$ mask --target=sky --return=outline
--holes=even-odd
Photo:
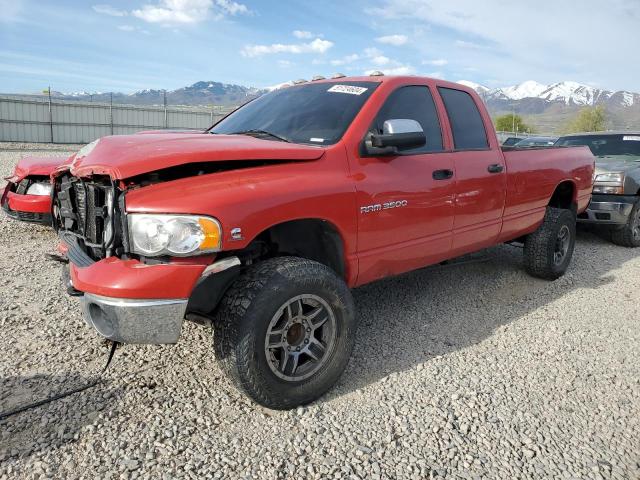
[[[378,69],[387,74],[411,74],[477,82],[492,88],[533,80],[546,84],[570,80],[605,89],[640,92],[640,63],[637,56],[640,45],[640,0],[537,0],[531,3],[508,0],[409,0],[347,1],[167,0],[92,1],[0,0],[0,93],[36,93],[49,86],[56,91],[119,91],[127,93],[147,88],[172,90],[201,81],[217,81],[261,88],[296,79],[339,72],[358,76]]]

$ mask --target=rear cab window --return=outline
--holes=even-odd
[[[409,150],[403,150],[401,155],[407,155],[443,151],[443,144],[441,128],[435,104],[429,86],[403,86],[393,91],[380,109],[370,130],[382,134],[384,121],[395,119],[409,119],[417,121],[422,127],[427,140],[424,146]]]
[[[487,134],[483,120],[479,110],[472,96],[468,93],[460,90],[443,87],[438,87],[439,93],[444,103],[451,127],[455,150],[485,150],[489,148],[489,144]]]

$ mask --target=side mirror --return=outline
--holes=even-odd
[[[368,153],[374,155],[391,155],[396,154],[400,151],[420,147],[426,144],[426,137],[420,123],[411,119],[392,119],[384,122],[382,134],[370,133],[365,140],[365,146]]]

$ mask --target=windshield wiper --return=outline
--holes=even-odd
[[[236,135],[265,135],[284,142],[291,143],[290,139],[285,138],[271,132],[265,130],[255,129],[251,129],[249,130],[230,133]]]

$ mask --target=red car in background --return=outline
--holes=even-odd
[[[4,211],[11,217],[23,221],[51,225],[51,189],[50,176],[58,166],[62,165],[68,158],[62,157],[24,157],[17,163],[12,176],[5,178],[8,182],[4,189],[1,200],[1,205]]]

